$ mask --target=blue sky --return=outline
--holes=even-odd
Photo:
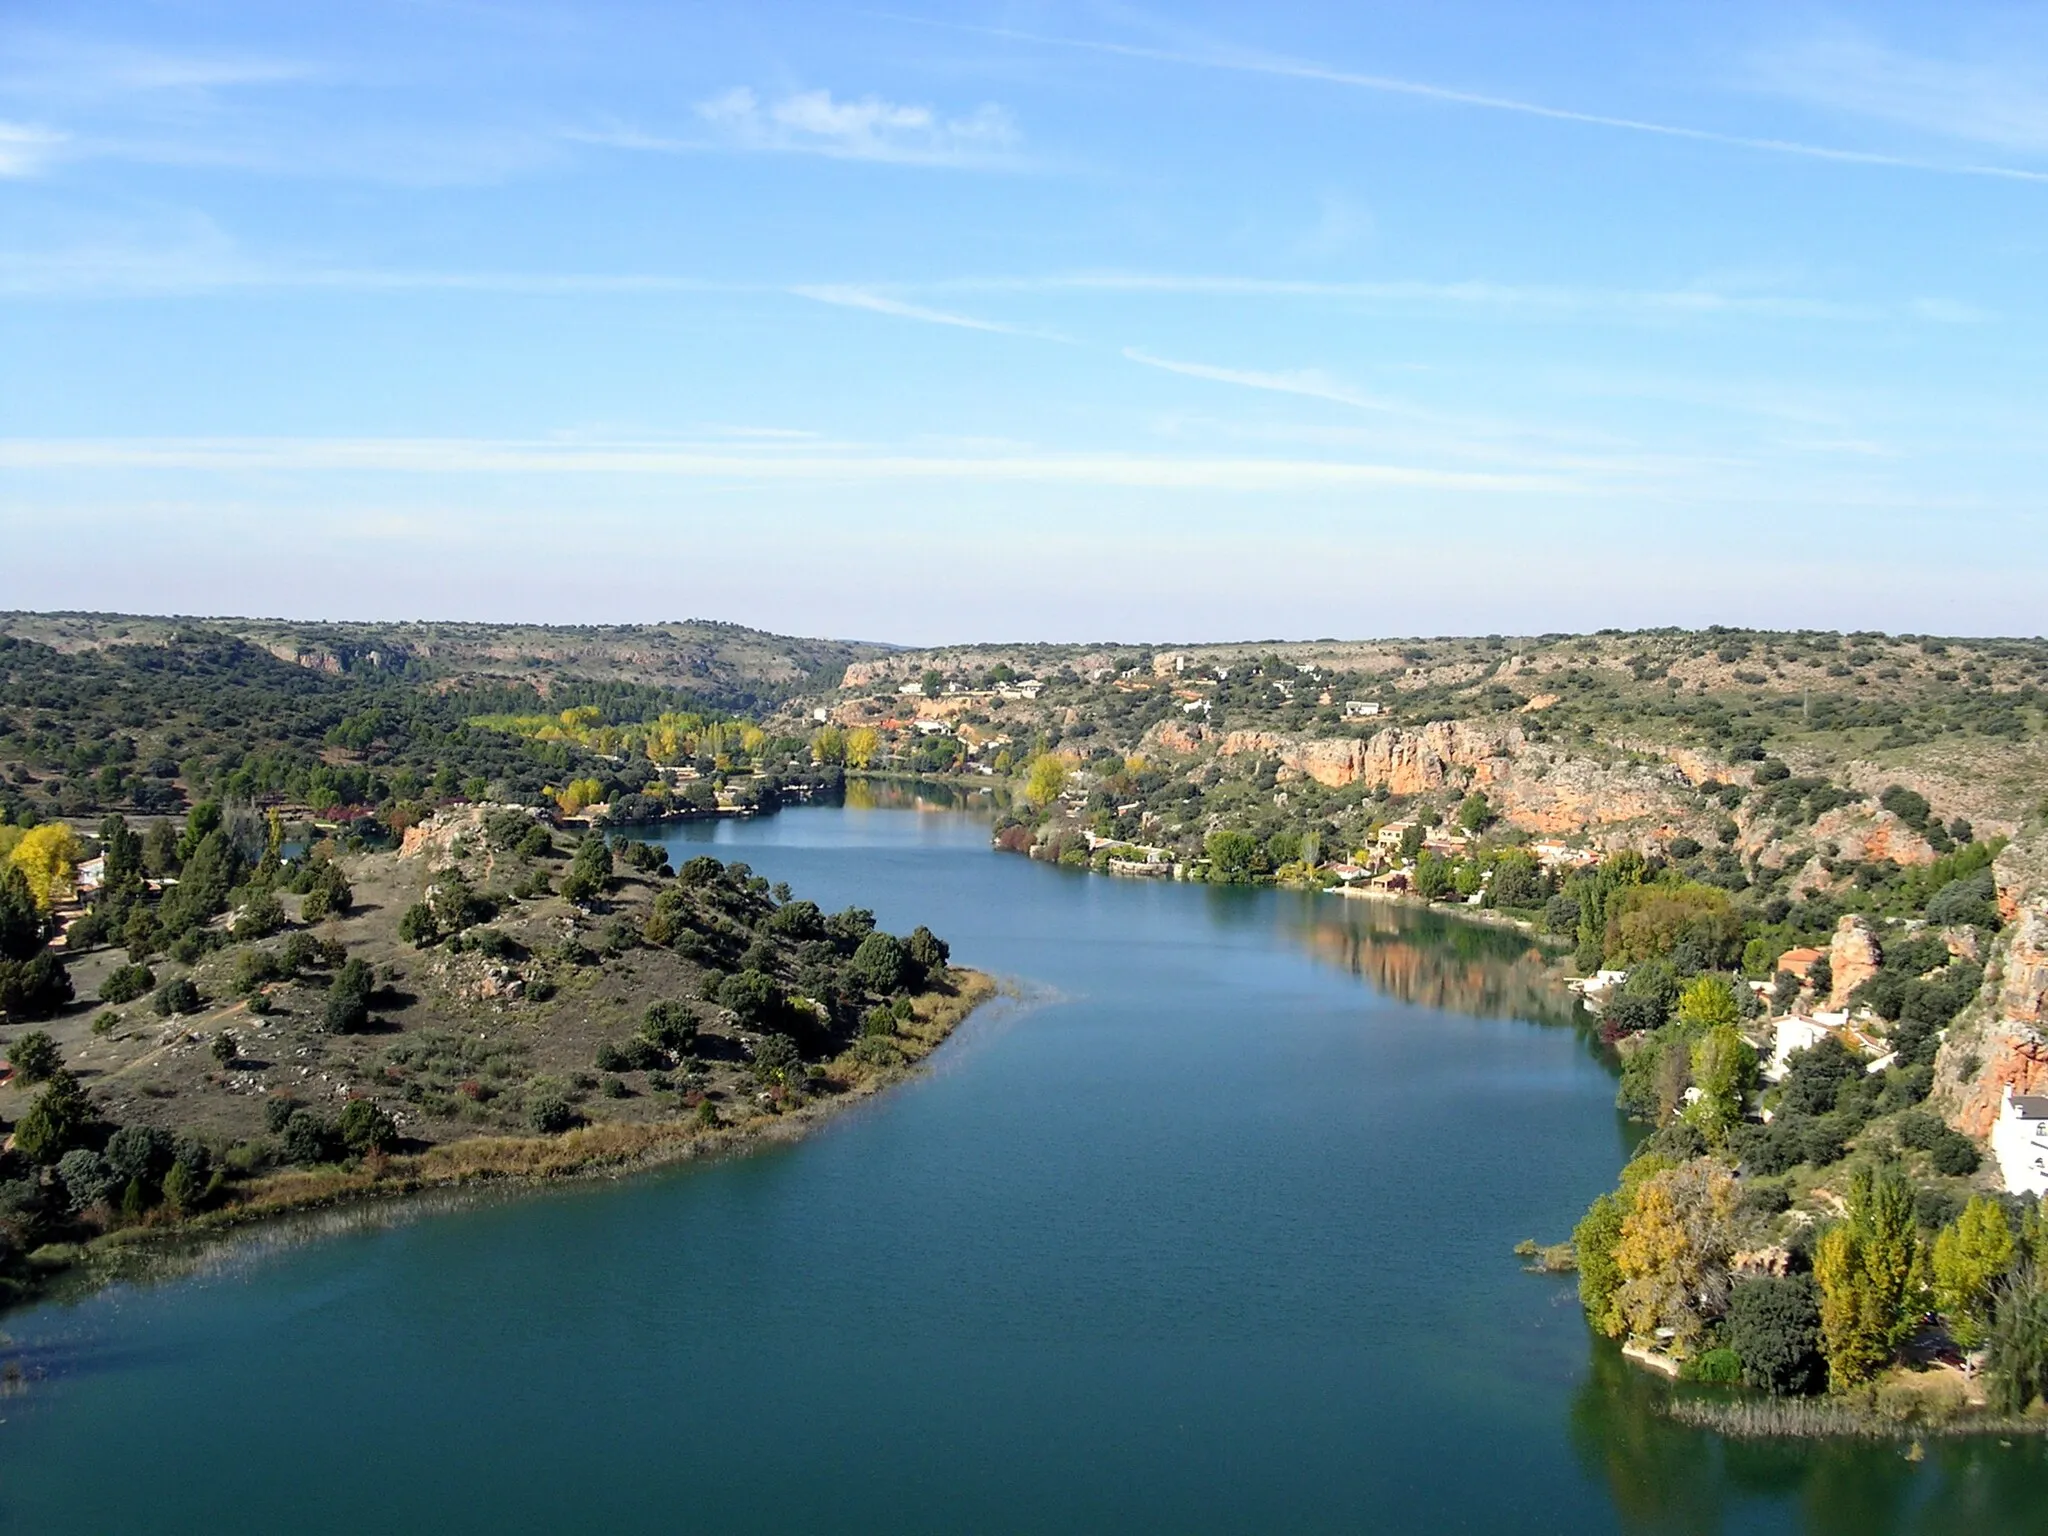
[[[2048,9],[2034,7],[1434,3],[1313,5],[777,5],[12,3],[0,22],[0,606],[595,622],[705,616],[796,632],[897,640],[1262,638],[1720,623],[2039,633],[2048,396],[2042,315],[2048,258]]]

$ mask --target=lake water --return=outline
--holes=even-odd
[[[789,1148],[711,1166],[514,1198],[307,1242],[254,1248],[206,1274],[4,1319],[31,1386],[0,1401],[0,1528],[50,1532],[1481,1532],[2026,1532],[2048,1530],[2048,1468],[2037,1445],[1933,1444],[1918,1464],[1891,1447],[1728,1447],[1650,1412],[1661,1387],[1589,1343],[1569,1281],[1524,1275],[1508,1250],[1521,1236],[1559,1237],[1626,1156],[1610,1077],[1518,937],[1378,903],[1090,878],[988,851],[986,822],[961,812],[805,807],[760,821],[676,828],[678,855],[710,848],[831,907],[858,902],[897,932],[927,922],[969,963],[1017,980],[1026,998],[984,1010],[911,1082]]]

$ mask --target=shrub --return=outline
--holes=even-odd
[[[1953,1177],[1960,1177],[1975,1173],[1981,1162],[1981,1155],[1976,1145],[1967,1137],[1950,1129],[1931,1151],[1930,1160],[1937,1173]]]
[[[528,1102],[528,1120],[535,1132],[552,1135],[567,1131],[577,1123],[576,1113],[560,1093],[544,1090]]]
[[[196,1012],[203,1006],[204,1000],[190,977],[177,977],[159,987],[153,999],[153,1008],[158,1015],[168,1017]]]
[[[236,1036],[231,1032],[224,1030],[215,1036],[210,1048],[214,1058],[223,1067],[231,1066],[239,1057],[239,1046]]]
[[[373,1151],[386,1151],[396,1145],[398,1140],[397,1128],[391,1117],[372,1100],[357,1099],[349,1101],[339,1116],[337,1131],[344,1144],[354,1153],[361,1154]]]
[[[231,929],[231,936],[237,942],[246,942],[269,937],[285,927],[286,919],[282,906],[274,894],[266,891],[251,898],[236,917]]]
[[[1729,1349],[1739,1361],[1743,1381],[1776,1395],[1803,1395],[1818,1391],[1824,1379],[1818,1291],[1810,1275],[1780,1277],[1764,1276],[1738,1280],[1731,1290],[1724,1327]]]
[[[118,967],[110,973],[99,988],[99,1000],[117,1006],[132,1002],[147,994],[156,984],[154,973],[145,965],[132,963]]]
[[[79,1148],[64,1153],[57,1163],[57,1175],[70,1209],[75,1212],[112,1200],[124,1183],[103,1155],[87,1149]]]
[[[153,1185],[174,1161],[176,1143],[169,1134],[155,1127],[132,1125],[117,1130],[107,1143],[104,1155],[123,1184],[134,1181]]]
[[[307,890],[301,911],[303,920],[310,922],[333,916],[346,916],[353,908],[353,889],[346,877],[337,865],[327,862],[319,866]]]
[[[783,1034],[767,1034],[755,1046],[752,1058],[752,1070],[756,1080],[766,1085],[800,1081],[803,1073],[799,1052],[793,1040]]]
[[[649,1005],[646,1011],[641,1032],[644,1037],[663,1050],[678,1054],[689,1051],[695,1043],[697,1028],[695,1017],[684,1004],[669,1000],[661,1000]]]
[[[361,958],[351,958],[340,967],[330,985],[324,1008],[324,1025],[329,1033],[349,1033],[362,1029],[369,1021],[370,1001],[374,988],[374,979],[370,967]]]
[[[343,1145],[336,1127],[324,1117],[304,1108],[295,1108],[289,1114],[285,1122],[281,1139],[281,1149],[286,1159],[292,1163],[317,1164],[335,1161],[339,1155]]]
[[[1743,1365],[1737,1353],[1731,1348],[1724,1346],[1706,1351],[1688,1362],[1684,1373],[1687,1379],[1700,1382],[1733,1385],[1743,1380]]]
[[[19,1037],[7,1049],[7,1059],[17,1079],[25,1085],[50,1081],[62,1067],[61,1055],[51,1036],[43,1030],[33,1030]]]
[[[54,1163],[76,1146],[84,1134],[91,1119],[89,1105],[74,1079],[62,1072],[51,1080],[17,1123],[14,1134],[15,1150],[34,1163]]]

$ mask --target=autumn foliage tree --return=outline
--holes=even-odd
[[[1822,1333],[1831,1386],[1841,1391],[1870,1380],[1887,1364],[1912,1327],[1918,1241],[1912,1184],[1896,1166],[1888,1165],[1875,1172],[1860,1172],[1851,1183],[1848,1219],[1823,1233],[1814,1252],[1814,1275],[1821,1292]]]

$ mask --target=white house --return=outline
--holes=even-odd
[[[1773,1052],[1763,1074],[1767,1080],[1775,1082],[1784,1079],[1790,1068],[1790,1059],[1793,1054],[1811,1048],[1830,1036],[1838,1038],[1853,1051],[1868,1055],[1868,1043],[1861,1034],[1847,1028],[1847,1011],[1788,1015],[1776,1021]]]
[[[1354,701],[1345,702],[1344,711],[1347,718],[1368,718],[1377,716],[1381,711],[1381,703],[1374,701]]]
[[[2000,1114],[1991,1131],[1991,1147],[2000,1169],[2005,1189],[2011,1194],[2048,1194],[2048,1095],[2014,1095],[2009,1084],[2003,1087]]]

